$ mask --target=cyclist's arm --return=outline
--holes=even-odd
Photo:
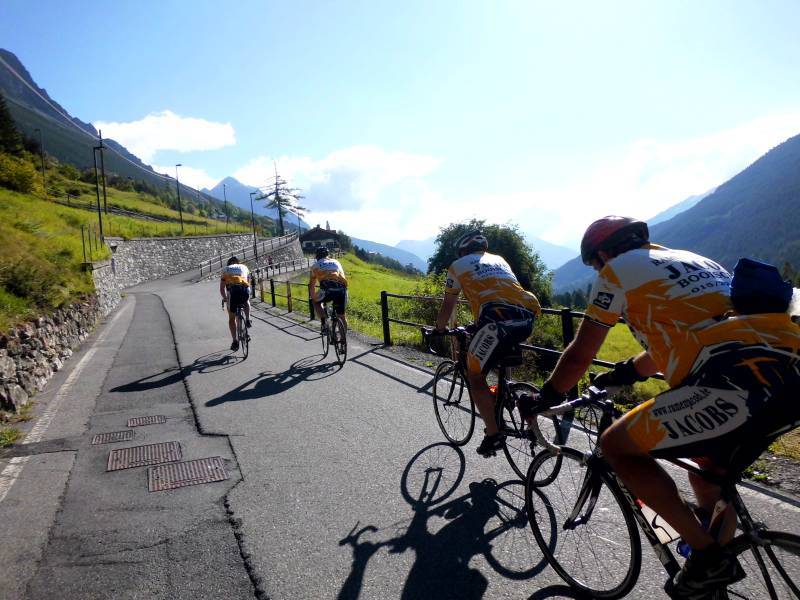
[[[227,299],[226,288],[225,281],[224,279],[220,279],[220,283],[219,290],[221,295],[223,299]]]
[[[658,373],[659,369],[648,352],[644,351],[634,357],[634,366],[637,373],[643,377],[650,377]]]
[[[443,302],[436,320],[436,330],[445,330],[458,300],[458,293],[453,293],[447,292],[445,294]]]
[[[316,287],[316,275],[312,272],[311,276],[310,277],[308,286],[309,294],[309,298],[314,298]]]
[[[564,393],[574,387],[587,370],[603,343],[610,329],[607,327],[589,319],[584,319],[573,342],[565,349],[548,381],[556,392]]]

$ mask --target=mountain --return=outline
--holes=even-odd
[[[734,177],[721,185],[690,208],[665,221],[655,223],[650,230],[650,237],[655,242],[670,247],[690,250],[709,257],[731,270],[739,257],[746,256],[770,262],[781,268],[787,262],[797,268],[800,264],[800,134],[778,145]],[[555,271],[553,286],[556,293],[585,287],[593,278],[593,271],[582,264],[578,256]]]
[[[427,272],[427,262],[422,260],[419,256],[402,249],[384,244],[356,238],[352,236],[351,240],[353,244],[370,252],[375,252],[399,261],[403,265],[411,264],[420,271]]]
[[[251,211],[250,198],[250,193],[257,189],[245,185],[229,175],[211,189],[204,188],[202,192],[221,201],[227,200],[247,213]],[[256,195],[253,204],[253,210],[255,214],[271,218],[276,221],[278,220],[278,209],[269,209],[264,206],[264,201],[255,201]],[[284,224],[287,232],[297,228],[297,218],[292,213],[284,217]],[[302,230],[309,229],[309,225],[301,217],[300,226]]]
[[[715,192],[717,188],[713,188],[703,194],[693,195],[663,211],[651,218],[647,220],[648,225],[651,227],[659,223],[664,222],[681,213],[691,208],[701,201],[702,199]]]
[[[532,247],[534,251],[538,253],[540,259],[544,262],[548,269],[554,270],[562,265],[575,256],[575,250],[566,247],[553,244],[535,236],[527,235],[525,237],[527,244]]]
[[[412,253],[426,262],[435,253],[436,247],[436,236],[432,236],[422,240],[402,240],[395,245],[396,248]]]
[[[0,48],[0,91],[6,99],[9,110],[19,131],[28,137],[39,140],[40,133],[35,130],[40,129],[46,153],[62,162],[71,164],[80,169],[94,168],[93,147],[98,145],[98,132],[92,125],[72,116],[42,88],[37,85],[26,68],[13,53]],[[173,178],[159,174],[113,139],[103,139],[104,143],[109,149],[103,152],[106,172],[144,181],[157,188],[169,187],[174,190],[175,182]],[[197,190],[181,184],[181,195],[187,204],[207,205],[213,201],[210,197],[198,194]]]

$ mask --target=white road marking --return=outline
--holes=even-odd
[[[69,393],[74,383],[96,352],[98,348],[98,344],[102,342],[117,320],[127,309],[132,304],[128,304],[116,315],[82,358],[59,389],[51,403],[21,443],[26,444],[35,443],[40,441],[51,423],[64,399]],[[0,503],[3,501],[21,473],[30,456],[10,458],[9,463],[0,475]]]

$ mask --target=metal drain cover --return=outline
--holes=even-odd
[[[134,430],[125,430],[121,431],[98,434],[93,437],[91,443],[93,445],[130,441],[134,439]]]
[[[148,487],[150,492],[169,490],[189,486],[226,480],[230,477],[225,467],[224,459],[220,457],[212,457],[148,468]]]
[[[142,417],[132,418],[127,421],[127,427],[133,427],[142,426],[156,424],[162,424],[166,422],[166,416],[162,415],[155,415],[153,416],[146,416]]]
[[[182,450],[179,442],[166,442],[162,443],[112,450],[109,454],[107,466],[107,471],[111,471],[157,464],[180,461],[182,457]]]

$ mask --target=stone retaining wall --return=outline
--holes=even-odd
[[[64,362],[89,334],[103,313],[96,297],[92,296],[85,300],[57,310],[51,316],[39,318],[23,325],[0,337],[0,409],[16,412],[37,392],[42,391],[53,374],[62,368]]]
[[[18,412],[36,392],[41,392],[52,377],[92,331],[100,319],[106,316],[119,304],[121,298],[110,260],[87,265],[91,270],[96,289],[95,294],[84,300],[56,310],[53,314],[22,325],[0,337],[0,410]]]
[[[238,250],[252,243],[252,234],[228,234],[227,235],[165,238],[138,238],[127,240],[120,238],[107,237],[106,242],[112,250],[112,262],[119,288],[123,289],[143,282],[166,277],[195,268],[204,260]]]

